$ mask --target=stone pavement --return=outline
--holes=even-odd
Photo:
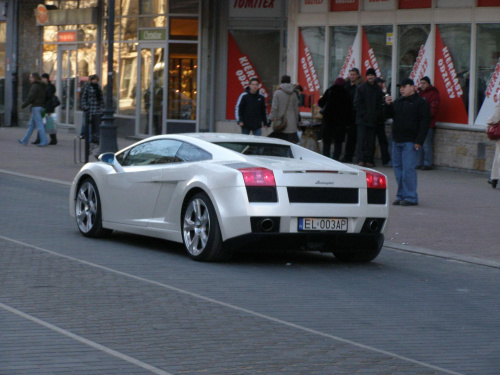
[[[487,183],[488,174],[442,169],[436,169],[429,171],[418,171],[418,188],[420,205],[415,207],[390,206],[390,217],[386,237],[386,247],[464,261],[500,268],[500,248],[497,228],[500,217],[500,188],[494,189]],[[31,144],[27,146],[20,145],[17,140],[25,134],[26,128],[11,127],[0,127],[0,173],[10,173],[33,176],[43,179],[55,180],[68,185],[82,165],[74,163],[73,141],[76,134],[63,130],[59,131],[58,136],[59,143],[55,146],[37,147]],[[395,199],[396,185],[392,169],[388,167],[375,167],[388,176],[390,201]],[[131,139],[118,138],[118,147],[122,148],[136,141]]]

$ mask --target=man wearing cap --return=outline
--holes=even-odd
[[[367,81],[358,87],[354,100],[354,105],[356,112],[357,137],[356,154],[359,166],[375,167],[373,160],[375,141],[375,127],[378,122],[382,121],[383,117],[383,112],[382,108],[384,95],[379,85],[375,83],[376,73],[373,68],[368,68],[366,74]]]
[[[420,80],[420,87],[418,91],[419,95],[429,103],[431,112],[431,117],[429,130],[419,154],[419,161],[416,167],[424,170],[431,170],[433,163],[433,142],[434,130],[436,127],[436,117],[439,110],[440,102],[440,98],[439,91],[432,85],[429,77],[425,76]]]
[[[417,94],[413,80],[408,78],[403,78],[399,84],[401,96],[393,102],[392,96],[386,96],[384,110],[387,118],[393,118],[392,133],[393,144],[392,153],[392,161],[398,188],[396,199],[392,205],[411,206],[418,205],[417,182],[417,173],[415,169],[418,159],[418,153],[421,148],[426,136],[429,127],[430,119],[430,107],[428,103]]]

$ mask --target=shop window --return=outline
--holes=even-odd
[[[169,61],[167,117],[169,119],[196,120],[197,81],[197,71],[198,67],[197,48],[198,44],[174,43],[169,44]]]
[[[355,39],[356,39],[358,28],[357,26],[339,26],[330,28],[329,64],[329,82],[333,83],[338,76],[346,77],[350,68],[355,67],[361,70],[361,62],[352,60],[352,56],[357,52],[358,46],[354,46]],[[349,65],[350,61],[354,61],[354,66]]]
[[[123,40],[137,40],[138,36],[137,34],[138,32],[138,18],[136,17],[122,17],[120,21],[121,27],[120,39]]]
[[[430,53],[429,49],[428,38],[430,31],[430,25],[404,25],[399,26],[398,39],[398,75],[397,80],[404,78],[412,77],[417,80],[426,74],[420,74],[424,72],[423,67],[434,63],[429,59],[425,60],[424,56],[426,56]]]
[[[5,100],[4,96],[5,90],[5,71],[6,51],[5,46],[6,48],[6,22],[0,22],[0,113],[4,113],[4,106]]]
[[[57,42],[58,27],[56,26],[45,26],[43,29],[43,41],[46,42]]]
[[[199,0],[171,0],[169,1],[170,5],[170,13],[195,14],[198,14],[199,10]]]
[[[119,77],[116,78],[119,80],[119,113],[122,115],[129,115],[134,116],[136,111],[137,75],[137,43],[120,43],[120,62]]]
[[[382,77],[386,80],[385,85],[386,89],[390,92],[390,90],[392,79],[392,39],[393,27],[389,25],[383,26],[365,26],[364,29],[368,44],[369,45],[363,47],[362,53],[363,57],[364,73],[369,66],[377,70],[377,75]]]
[[[477,79],[476,88],[476,124],[481,125],[485,125],[488,117],[493,113],[493,109],[495,105],[500,99],[500,40],[498,36],[500,35],[500,24],[482,24],[477,26],[477,40],[476,65],[477,69],[476,74]]]
[[[142,28],[164,28],[166,25],[166,17],[164,16],[158,16],[156,17],[140,17],[139,20],[139,27]]]
[[[51,81],[56,81],[57,63],[57,44],[43,44],[42,63],[42,69],[43,73],[49,74]]]
[[[121,12],[119,13],[123,16],[127,16],[136,15],[138,14],[139,4],[139,0],[122,0],[120,1],[121,5]],[[115,14],[116,17],[119,14]]]
[[[198,19],[194,18],[171,18],[170,23],[169,36],[171,40],[198,40]]]
[[[166,10],[167,0],[144,0],[140,1],[140,15],[155,14],[162,14],[166,13]]]

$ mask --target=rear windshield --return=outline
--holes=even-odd
[[[262,143],[238,142],[213,142],[216,144],[223,147],[234,151],[240,153],[247,155],[270,156],[290,158],[294,158],[290,147],[286,145],[282,145]]]

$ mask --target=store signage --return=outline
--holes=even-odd
[[[309,48],[306,45],[301,30],[299,30],[299,44],[298,77],[298,82],[303,88],[304,99],[304,104],[300,109],[301,112],[306,112],[311,110],[311,106],[319,101],[320,95],[320,84]]]
[[[500,0],[477,0],[477,6],[480,7],[500,7]]]
[[[361,69],[361,57],[360,53],[361,47],[361,42],[360,33],[358,32],[355,39],[353,45],[349,49],[343,65],[338,75],[340,77],[347,79],[349,75],[349,69],[356,68]],[[340,58],[341,54],[337,52],[335,57]]]
[[[399,0],[399,9],[410,9],[427,8],[431,8],[432,2],[432,0]]]
[[[37,26],[42,26],[47,24],[49,20],[48,12],[46,6],[42,4],[39,4],[36,9],[35,11],[36,23]]]
[[[300,12],[303,13],[324,13],[328,12],[328,6],[330,2],[330,0],[301,0]]]
[[[228,34],[228,50],[227,81],[226,104],[226,119],[235,119],[235,113],[237,101],[239,97],[245,90],[249,86],[251,78],[258,78],[260,82],[262,82],[248,55],[244,55],[239,48],[230,31]],[[267,106],[268,106],[269,95],[262,83],[259,92],[265,97]]]
[[[258,18],[275,17],[281,17],[281,7],[283,2],[280,0],[228,0],[229,8],[229,17],[241,18],[260,17]]]
[[[334,12],[351,11],[357,11],[359,8],[359,1],[357,0],[331,0],[330,7],[330,11]]]
[[[364,0],[364,5],[363,9],[366,10],[370,11],[387,10],[394,10],[395,8],[396,0]]]
[[[442,41],[438,27],[436,25],[436,43],[435,66],[435,72],[434,85],[438,90],[440,94],[440,108],[436,118],[437,121],[442,122],[464,124],[468,124],[468,116],[463,99],[463,91],[458,78],[451,54],[447,46]]]
[[[58,34],[57,38],[58,42],[76,42],[77,40],[77,32],[75,31],[60,31],[62,32],[58,32]]]
[[[146,41],[161,41],[166,40],[166,30],[164,29],[142,29],[144,30],[139,30],[139,40]]]
[[[500,100],[500,57],[489,81],[487,88],[485,92],[485,98],[482,105],[475,122],[475,125],[486,125],[487,120],[494,112],[496,106]]]

